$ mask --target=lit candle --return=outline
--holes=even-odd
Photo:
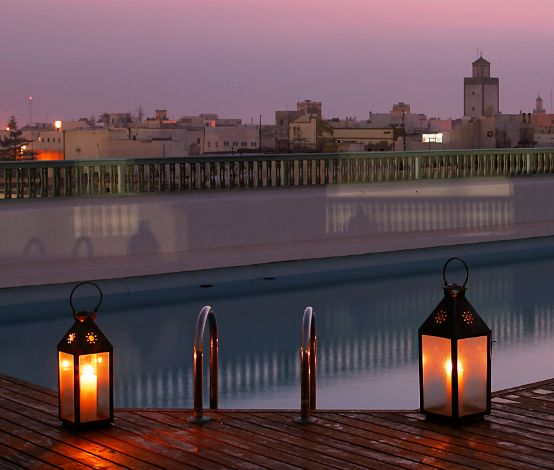
[[[451,360],[445,361],[446,381],[446,405],[447,413],[450,414],[452,413],[452,364]]]
[[[90,365],[83,366],[83,375],[80,376],[80,421],[83,422],[93,421],[97,419],[97,375],[94,374],[94,368]]]

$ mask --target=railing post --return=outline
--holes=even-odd
[[[533,171],[532,164],[532,157],[531,153],[528,153],[527,156],[527,174],[532,174],[532,169]]]
[[[289,159],[287,158],[285,158],[284,163],[284,186],[289,186],[290,182],[289,181]]]
[[[422,175],[422,169],[421,165],[422,161],[420,154],[415,157],[415,179],[418,180],[422,180],[421,173]]]
[[[217,322],[215,313],[210,306],[205,306],[201,311],[197,320],[193,359],[194,361],[194,416],[187,419],[191,422],[196,423],[206,422],[211,419],[207,416],[203,416],[203,339],[206,322],[208,319],[210,324],[210,409],[218,409],[218,343]]]
[[[310,416],[310,411],[316,409],[316,385],[317,363],[317,339],[315,314],[312,307],[307,307],[304,312],[302,328],[301,353],[301,416],[294,419],[294,422],[302,424],[308,424],[316,422],[316,418]]]
[[[118,193],[123,194],[121,193],[125,193],[126,189],[125,176],[125,164],[119,164],[117,165],[118,177]]]

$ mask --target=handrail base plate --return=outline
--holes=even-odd
[[[190,417],[189,416],[188,421],[192,423],[201,423],[210,421],[210,417],[208,416],[204,416],[200,418]]]
[[[294,422],[300,424],[311,424],[316,422],[317,420],[317,418],[313,417],[307,418],[309,419],[304,419],[300,417],[298,417],[294,419]]]

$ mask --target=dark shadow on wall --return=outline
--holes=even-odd
[[[23,258],[24,262],[43,261],[45,258],[45,253],[46,251],[43,243],[41,239],[35,237],[29,240],[25,246],[23,253]]]
[[[159,241],[155,236],[149,226],[149,222],[145,220],[141,220],[137,232],[129,241],[127,245],[127,253],[132,255],[137,254],[150,254],[159,252]]]
[[[366,235],[370,233],[374,233],[378,231],[378,227],[371,217],[366,214],[362,206],[357,206],[355,215],[348,222],[346,230],[350,235]]]
[[[89,238],[84,236],[80,236],[75,242],[72,252],[72,259],[77,259],[92,258],[94,255],[94,248]]]

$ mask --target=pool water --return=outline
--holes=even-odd
[[[219,404],[221,408],[300,408],[300,340],[303,310],[311,305],[316,313],[318,344],[318,409],[414,409],[419,406],[417,329],[443,297],[442,267],[450,256],[463,256],[470,269],[467,297],[493,331],[492,386],[496,390],[553,377],[552,357],[554,349],[554,238],[512,241],[324,260],[275,264],[253,267],[97,282],[106,293],[96,321],[114,346],[114,394],[116,407],[193,407],[193,342],[197,316],[204,305],[212,305],[218,320],[220,353],[219,374]],[[0,305],[0,372],[57,390],[57,344],[73,322],[68,300],[73,284],[4,290]],[[81,297],[75,299],[76,307],[93,309],[97,302],[94,289],[84,285]],[[448,268],[448,282],[463,282],[465,271],[453,261]],[[205,366],[209,362],[207,333],[206,337]]]

